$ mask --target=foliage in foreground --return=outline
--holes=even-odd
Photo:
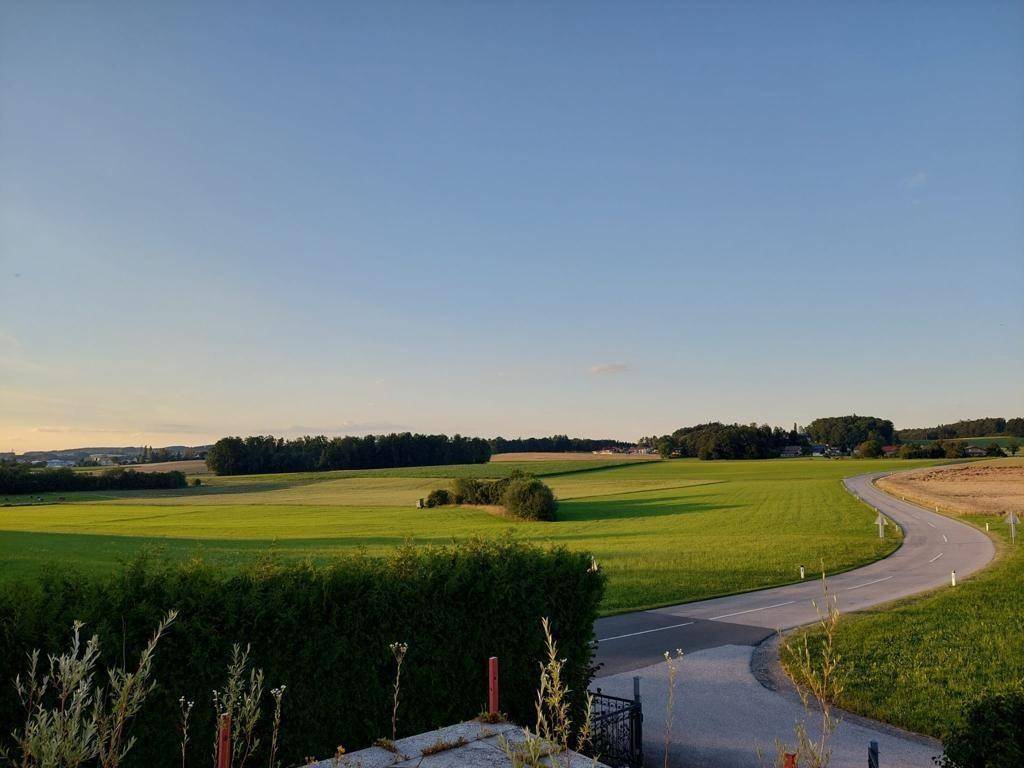
[[[62,654],[50,654],[43,670],[38,649],[28,654],[28,673],[16,675],[14,686],[24,713],[24,724],[12,732],[14,747],[12,751],[0,744],[0,759],[23,768],[73,768],[85,763],[93,763],[104,768],[118,768],[135,744],[135,736],[128,736],[128,728],[156,684],[152,677],[153,661],[160,638],[177,617],[172,610],[162,620],[140,655],[136,669],[110,668],[98,683],[95,678],[100,649],[98,636],[94,635],[83,645],[81,637],[82,622],[74,622],[70,650]]]
[[[555,548],[546,550],[507,539],[431,548],[405,547],[387,559],[348,556],[320,569],[307,564],[284,566],[269,562],[230,572],[196,561],[177,567],[140,558],[109,580],[87,580],[74,573],[53,571],[37,583],[10,583],[0,590],[0,680],[11,680],[23,666],[26,650],[39,647],[48,653],[64,646],[66,629],[76,619],[84,620],[99,642],[98,663],[112,665],[125,649],[143,648],[151,629],[169,608],[180,610],[175,633],[163,643],[153,674],[160,683],[136,721],[137,743],[128,764],[165,764],[167,755],[181,752],[179,735],[171,724],[182,719],[182,697],[196,704],[190,727],[189,761],[206,760],[213,739],[214,703],[209,698],[236,643],[250,644],[252,665],[265,670],[266,678],[289,686],[283,714],[288,724],[276,747],[284,764],[300,762],[307,755],[333,755],[340,737],[357,749],[390,732],[395,710],[394,663],[389,645],[396,636],[410,640],[401,676],[401,732],[413,733],[473,716],[486,694],[486,658],[499,655],[503,671],[502,704],[513,718],[524,718],[533,710],[532,671],[544,640],[524,630],[550,615],[574,690],[585,690],[591,676],[593,626],[605,581],[586,554]],[[0,733],[11,733],[19,721],[20,705],[13,691],[0,688]],[[253,738],[270,743],[269,723],[255,727]]]
[[[1024,764],[1024,685],[1017,685],[1014,689],[981,697],[968,708],[962,722],[953,727],[944,740],[944,754],[938,764],[944,768],[1018,768]]]

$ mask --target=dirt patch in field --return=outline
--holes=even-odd
[[[1011,510],[1024,515],[1024,459],[1006,459],[989,462],[933,468],[916,472],[900,474],[878,480],[877,485],[887,492],[930,507],[937,506],[943,511],[965,514],[1003,515]]]
[[[504,453],[492,455],[490,461],[495,462],[563,461],[579,460],[584,461],[607,460],[613,461],[646,460],[656,460],[660,457],[653,455],[605,454],[597,454],[582,452],[524,452],[522,453]]]

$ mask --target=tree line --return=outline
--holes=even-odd
[[[645,439],[646,443],[653,444],[663,458],[672,456],[695,457],[706,460],[721,459],[759,459],[776,457],[785,446],[796,445],[809,448],[807,437],[797,431],[763,425],[724,424],[719,421],[678,429],[669,435]]]
[[[571,438],[566,435],[553,435],[549,437],[506,439],[500,436],[494,438],[489,441],[492,453],[551,452],[590,452],[615,448],[630,448],[632,443],[610,439],[599,439]]]
[[[308,436],[288,440],[271,436],[227,437],[217,440],[207,455],[207,467],[218,475],[254,474],[349,469],[366,469],[459,464],[486,463],[492,453],[487,440],[459,436],[413,434],[407,432],[398,434],[336,437]]]
[[[871,416],[847,415],[849,416],[829,417],[816,419],[806,426],[806,433],[813,442],[827,445],[848,451],[867,441],[876,441],[884,445],[892,445],[895,440],[895,431],[892,421]]]
[[[186,477],[181,471],[159,472],[140,472],[130,469],[116,468],[100,473],[76,472],[70,469],[32,469],[28,464],[0,463],[0,494],[27,494],[51,492],[129,490],[170,489],[186,487]]]
[[[897,435],[900,441],[915,440],[934,440],[996,436],[1003,435],[1017,437],[1024,437],[1024,418],[1018,417],[1009,419],[988,417],[979,419],[963,420],[948,424],[941,424],[935,427],[903,429],[898,431]]]

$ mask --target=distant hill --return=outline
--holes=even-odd
[[[141,446],[132,446],[120,447],[86,447],[41,451],[28,451],[17,456],[18,460],[35,461],[47,461],[56,459],[79,462],[94,454],[118,455],[135,458],[142,455],[146,447]],[[179,454],[187,456],[189,452],[209,451],[210,445],[195,446],[173,445],[153,450],[164,450],[171,454]]]

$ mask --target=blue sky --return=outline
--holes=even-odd
[[[5,2],[0,15],[0,450],[93,445],[199,443],[229,433],[356,433],[402,429],[506,436],[556,433],[633,438],[709,419],[787,424],[853,411],[887,417],[906,427],[1024,410],[1024,5],[986,3],[557,3],[101,3]]]

